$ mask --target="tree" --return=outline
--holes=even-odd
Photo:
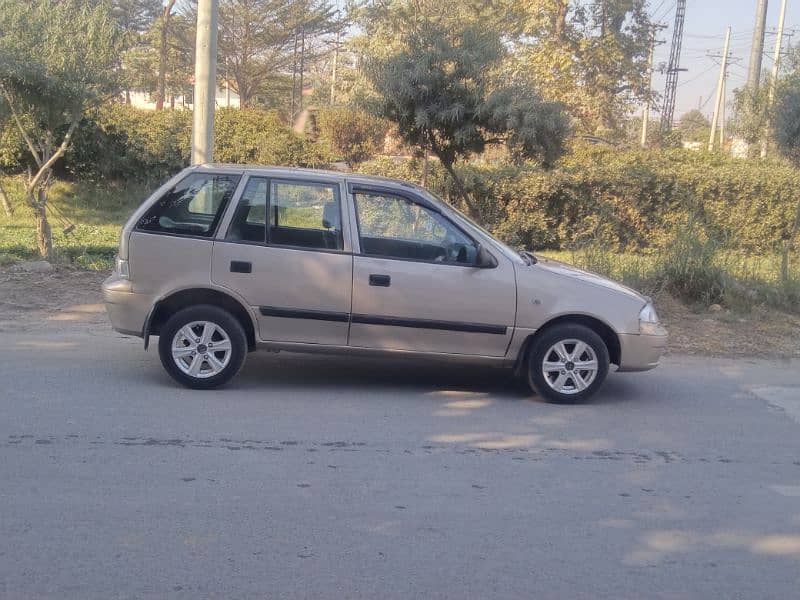
[[[783,80],[777,87],[773,115],[772,129],[778,149],[793,161],[796,165],[800,165],[800,68]],[[788,281],[789,271],[789,256],[794,247],[795,240],[800,234],[800,198],[797,205],[792,226],[785,240],[782,256],[781,276],[784,281]]]
[[[563,143],[568,131],[568,122],[559,105],[543,101],[530,86],[522,82],[507,83],[502,71],[505,48],[497,33],[476,23],[457,28],[425,21],[401,38],[401,48],[389,56],[369,57],[364,70],[377,95],[370,103],[374,113],[395,123],[405,143],[433,152],[447,171],[470,212],[475,213],[470,197],[454,168],[456,159],[483,152],[489,144],[504,144],[516,159],[539,159],[544,166],[552,164],[563,151]]]
[[[757,90],[746,87],[734,91],[734,109],[731,129],[734,135],[744,140],[748,146],[754,148],[765,140],[765,135],[769,130],[769,124],[771,119],[768,95],[768,86],[762,86]]]
[[[111,15],[109,2],[92,0],[40,0],[32,4],[22,0],[0,0],[0,94],[31,156],[34,167],[29,169],[25,188],[26,202],[33,211],[37,228],[37,247],[42,258],[50,258],[52,251],[52,236],[47,217],[47,194],[52,178],[52,167],[67,149],[83,115],[89,106],[119,93],[118,72],[114,69],[121,46],[119,30]]]
[[[173,101],[175,95],[187,95],[191,92],[194,69],[195,35],[196,21],[182,12],[175,11],[169,17],[168,26],[165,31],[163,15],[158,16],[147,30],[139,35],[138,43],[129,48],[125,54],[123,61],[126,77],[126,84],[132,89],[149,92],[158,105],[159,98],[163,99],[161,104],[162,108],[168,100]],[[166,30],[166,47],[162,53],[162,35]]]
[[[166,93],[166,85],[168,54],[168,43],[170,31],[170,25],[172,18],[172,13],[176,0],[166,0],[162,10],[159,28],[159,47],[158,76],[156,96],[156,110],[162,110],[164,104]]]
[[[575,0],[515,0],[510,11],[516,18],[517,35],[514,41],[517,49],[512,60],[514,73],[530,80],[546,99],[562,101],[581,132],[609,137],[622,135],[626,119],[632,108],[653,94],[648,87],[648,57],[654,29],[648,13],[646,0],[597,0],[591,3]]]
[[[303,61],[313,60],[317,57],[319,36],[334,30],[334,10],[328,0],[221,0],[219,10],[219,29],[218,50],[219,74],[229,76],[231,86],[239,96],[243,108],[259,100],[266,104],[265,99],[271,96],[270,87],[277,82],[284,88],[286,72],[296,73]]]
[[[632,109],[646,99],[657,97],[648,87],[648,57],[654,34],[654,26],[648,14],[646,0],[493,0],[387,0],[367,4],[353,13],[363,33],[352,41],[352,46],[368,55],[392,54],[399,46],[401,37],[424,21],[458,29],[468,24],[476,24],[487,30],[495,31],[509,51],[502,61],[508,76],[529,82],[545,100],[561,102],[581,133],[617,138],[624,136],[624,128]]]
[[[157,17],[162,11],[162,0],[112,0],[111,5],[111,15],[116,22],[123,35],[126,36],[144,33],[150,28]]]
[[[325,108],[317,114],[316,120],[320,138],[329,144],[333,151],[341,155],[350,168],[372,157],[381,152],[388,127],[385,121],[361,110],[352,107]]]
[[[680,116],[678,123],[677,129],[680,134],[683,141],[696,142],[707,142],[709,137],[711,124],[707,117],[698,109],[694,109]]]
[[[123,44],[123,53],[120,57],[118,67],[126,73],[126,103],[130,104],[130,84],[135,80],[133,72],[129,72],[125,59],[127,55],[134,56],[137,47],[145,41],[145,34],[153,25],[162,8],[162,0],[111,0],[111,14],[122,34]]]

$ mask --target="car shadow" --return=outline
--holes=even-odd
[[[232,389],[251,390],[266,386],[294,388],[299,387],[315,390],[338,388],[358,388],[366,391],[399,390],[424,394],[439,393],[487,395],[511,401],[526,401],[547,402],[515,378],[510,368],[472,364],[463,364],[407,358],[350,357],[285,353],[279,355],[262,352],[250,354],[243,369],[229,385]],[[637,389],[634,381],[623,375],[616,376],[612,373],[596,395],[582,404],[617,404],[631,401],[637,397]]]

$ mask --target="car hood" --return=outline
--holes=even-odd
[[[633,299],[646,303],[649,299],[638,292],[624,285],[596,274],[553,259],[547,258],[537,257],[538,262],[535,267],[545,270],[556,275],[573,279],[585,283],[606,288],[619,293]]]

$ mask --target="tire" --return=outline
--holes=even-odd
[[[546,330],[533,344],[528,355],[526,370],[527,381],[532,390],[548,401],[558,403],[577,403],[587,400],[601,387],[608,373],[609,367],[609,352],[602,338],[594,331],[584,325],[564,323]],[[587,369],[579,369],[582,364]]]
[[[213,305],[198,305],[183,309],[173,314],[161,328],[159,339],[159,355],[163,366],[169,375],[178,382],[191,389],[213,389],[226,383],[238,373],[244,363],[248,347],[245,332],[238,320],[225,310]],[[189,339],[189,333],[193,334],[195,339]]]

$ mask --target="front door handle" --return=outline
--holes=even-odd
[[[247,261],[230,261],[230,272],[235,273],[252,273],[252,263]]]
[[[389,275],[377,274],[369,274],[369,286],[386,287],[390,287],[391,283],[391,278]]]

